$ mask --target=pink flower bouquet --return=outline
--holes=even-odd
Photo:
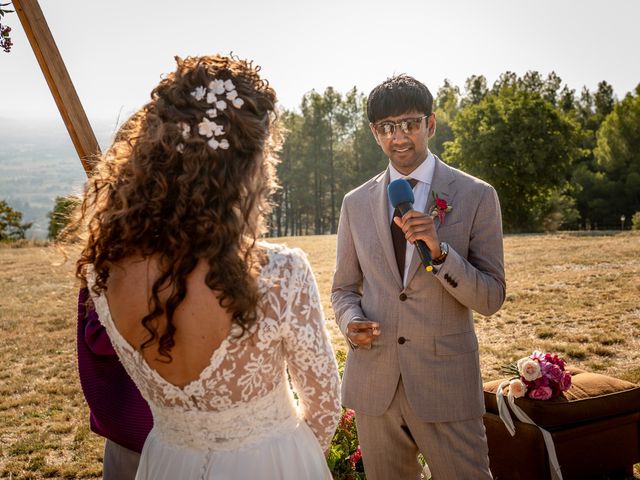
[[[343,413],[328,453],[327,462],[332,475],[335,480],[360,480],[365,478],[362,460],[362,454],[358,440],[354,416],[354,411],[349,409],[343,409]]]
[[[510,381],[509,389],[516,399],[525,396],[532,399],[545,400],[559,396],[571,387],[571,374],[565,370],[565,362],[555,354],[534,351],[530,356],[522,358],[516,362],[504,367],[504,370],[517,376]]]

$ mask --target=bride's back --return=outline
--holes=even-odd
[[[285,365],[289,364],[292,381],[304,386],[305,393],[320,392],[323,388],[315,375],[330,375],[335,367],[325,335],[323,317],[316,284],[305,256],[300,250],[260,242],[260,247],[266,258],[256,280],[260,299],[255,321],[243,330],[219,304],[215,293],[204,284],[205,265],[199,263],[187,277],[186,296],[172,317],[174,346],[170,349],[171,361],[167,362],[160,354],[157,340],[145,349],[140,347],[150,336],[140,320],[150,311],[147,305],[154,279],[159,275],[157,260],[128,257],[111,268],[106,290],[95,294],[96,272],[91,265],[86,276],[96,310],[123,365],[151,407],[155,418],[161,411],[170,416],[179,411],[221,411],[262,399],[268,404],[281,395],[287,395]],[[153,326],[161,336],[166,319],[162,314]],[[159,291],[160,302],[169,293],[169,289]],[[279,405],[288,404],[279,398]]]
[[[200,260],[196,267],[186,278],[186,296],[174,312],[172,323],[176,329],[173,338],[175,344],[170,351],[171,361],[160,355],[158,342],[154,342],[144,348],[140,348],[150,337],[150,333],[142,324],[141,319],[150,313],[151,293],[153,285],[160,275],[159,261],[157,255],[149,258],[135,257],[127,257],[111,267],[107,286],[107,297],[113,321],[117,329],[125,340],[134,348],[139,351],[151,368],[155,370],[169,383],[182,387],[196,380],[209,363],[213,353],[229,334],[231,327],[231,314],[221,307],[217,297],[220,293],[211,290],[205,283],[205,276],[208,270],[207,262]],[[153,321],[159,336],[165,332],[168,318],[163,314]],[[159,292],[159,300],[163,305],[166,301],[174,285],[166,284]]]
[[[265,231],[265,217],[270,211],[269,194],[275,187],[273,148],[277,147],[278,136],[270,137],[275,113],[275,91],[258,74],[259,67],[233,57],[209,56],[178,59],[176,71],[163,77],[146,104],[114,142],[92,173],[81,208],[82,224],[87,226],[86,241],[76,268],[79,278],[86,279],[97,314],[122,364],[152,410],[154,425],[145,444],[136,478],[331,478],[321,451],[329,446],[339,414],[339,376],[327,335],[316,283],[304,253],[257,241]],[[298,394],[299,406],[294,400],[290,382]]]

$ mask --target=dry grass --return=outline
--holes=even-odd
[[[498,378],[500,365],[529,353],[534,348],[558,352],[574,365],[640,383],[640,235],[625,233],[599,236],[561,235],[510,236],[505,239],[508,297],[501,311],[490,317],[476,316],[477,328],[480,340],[483,376],[486,380]],[[100,478],[103,439],[88,431],[88,413],[77,377],[75,350],[75,298],[77,286],[72,274],[72,261],[60,266],[61,256],[53,247],[27,247],[19,249],[0,248],[0,387],[0,478],[27,479],[54,478]],[[285,244],[300,247],[307,252],[317,277],[330,330],[337,350],[343,350],[345,345],[333,321],[329,292],[335,256],[335,236],[283,238]],[[640,478],[640,466],[636,466],[636,478]]]

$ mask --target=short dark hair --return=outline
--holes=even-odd
[[[374,88],[369,95],[367,103],[367,113],[369,121],[373,123],[387,117],[400,115],[407,112],[416,111],[428,115],[432,114],[433,101],[433,97],[428,88],[422,83],[410,76],[405,74],[401,74],[389,78]]]

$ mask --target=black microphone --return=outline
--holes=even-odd
[[[398,179],[389,183],[388,188],[388,197],[393,207],[398,209],[402,216],[409,211],[413,210],[413,204],[415,200],[412,188],[408,181],[404,179]],[[431,252],[423,240],[418,240],[413,244],[418,252],[423,265],[426,271],[433,271]]]

